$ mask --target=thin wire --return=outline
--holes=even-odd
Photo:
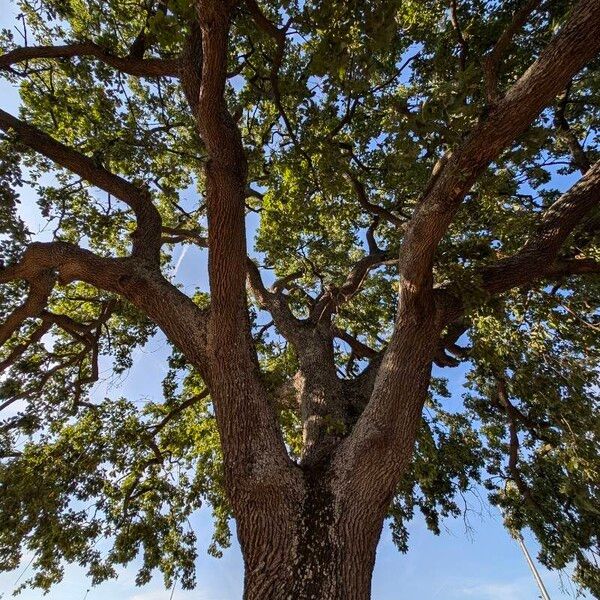
[[[21,572],[16,580],[14,584],[16,586],[18,582],[19,582],[21,578],[27,571],[35,558],[35,554],[34,554],[27,565],[26,566]]]
[[[173,600],[174,592],[176,588],[177,581],[176,577],[175,579],[172,588],[169,600]]]

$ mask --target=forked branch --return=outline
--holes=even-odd
[[[434,255],[439,242],[445,234],[460,204],[474,183],[492,161],[523,132],[556,95],[562,91],[574,75],[600,52],[600,37],[597,32],[600,28],[600,4],[595,0],[581,0],[572,10],[567,22],[551,41],[538,58],[492,109],[489,114],[451,155],[430,186],[408,225],[400,251],[400,276],[417,289],[421,289],[431,278]]]

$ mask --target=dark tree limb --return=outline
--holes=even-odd
[[[569,96],[571,85],[570,82],[566,89],[560,94],[558,108],[556,112],[555,121],[559,134],[565,141],[572,156],[573,163],[583,176],[590,168],[591,164],[590,161],[584,149],[571,128],[566,116],[566,113],[569,102]]]
[[[285,338],[296,346],[297,351],[302,352],[302,340],[303,334],[307,329],[307,324],[295,317],[290,308],[286,298],[282,291],[282,286],[286,283],[279,281],[270,290],[266,288],[262,280],[259,269],[251,259],[247,259],[247,273],[248,283],[254,296],[262,309],[267,310],[271,315],[277,328]]]
[[[457,0],[450,0],[450,17],[451,23],[455,31],[459,47],[459,62],[461,71],[465,71],[466,67],[468,51],[469,47],[462,30],[458,16],[458,5]]]
[[[4,344],[17,330],[27,318],[37,317],[45,308],[56,281],[56,273],[51,270],[47,270],[39,273],[37,277],[29,280],[29,293],[24,303],[13,311],[8,317],[0,326],[0,346]]]
[[[122,72],[133,76],[144,77],[176,77],[180,74],[181,66],[181,60],[177,58],[173,59],[163,59],[153,58],[143,59],[132,56],[120,57],[113,54],[105,48],[90,41],[59,46],[34,46],[17,48],[5,54],[0,56],[0,69],[11,69],[15,64],[40,59],[62,59],[80,57],[93,57]]]
[[[335,326],[332,326],[332,332],[335,337],[345,342],[349,346],[356,357],[362,359],[362,358],[371,359],[375,358],[379,353],[378,351],[365,344],[355,337],[350,334],[346,331]]]
[[[508,26],[503,32],[490,52],[484,57],[483,64],[485,76],[485,86],[487,99],[490,104],[494,104],[500,97],[498,89],[498,72],[501,62],[509,48],[515,35],[522,29],[532,12],[536,10],[541,3],[541,0],[525,0],[520,7],[514,14],[511,21]]]
[[[552,205],[544,211],[536,232],[517,254],[482,269],[481,274],[484,289],[490,294],[497,294],[512,288],[532,282],[545,276],[555,277],[562,275],[592,273],[597,272],[597,262],[583,259],[575,260],[558,260],[558,252],[572,231],[592,210],[600,205],[600,161],[597,161],[569,191],[564,194]]]
[[[361,206],[368,212],[386,220],[402,230],[406,225],[406,221],[396,215],[390,211],[378,205],[371,202],[368,197],[365,187],[359,179],[352,173],[348,171],[347,176],[351,183],[355,192],[355,194]]]
[[[390,253],[384,250],[379,250],[374,253],[366,255],[356,263],[348,274],[343,284],[339,287],[335,286],[327,289],[311,309],[310,319],[314,322],[329,322],[331,315],[344,303],[350,300],[355,294],[359,292],[366,278],[371,270],[391,261],[393,265],[397,262],[391,258]]]
[[[198,230],[175,227],[162,226],[161,230],[163,234],[161,238],[161,243],[174,244],[184,242],[192,243],[200,247],[205,248],[208,246],[208,241],[206,237],[202,235],[202,232]]]
[[[509,448],[508,471],[519,492],[527,503],[534,507],[538,507],[538,503],[535,499],[529,486],[525,480],[519,468],[519,452],[520,444],[518,434],[518,422],[523,416],[510,401],[506,381],[504,377],[496,377],[497,391],[498,400],[495,405],[503,411],[507,418],[509,429]]]
[[[39,129],[19,119],[0,109],[0,129],[15,133],[21,143],[46,157],[102,190],[106,191],[126,204],[134,211],[137,221],[137,230],[132,234],[133,242],[133,256],[146,259],[158,266],[159,261],[161,217],[152,202],[151,194],[147,188],[137,186],[99,165],[91,158],[61,143]]]
[[[50,330],[54,323],[42,314],[42,324],[33,331],[29,338],[22,343],[15,346],[6,357],[4,360],[0,361],[0,374],[8,368],[15,364],[15,363],[26,351],[30,347],[39,342],[44,335]]]

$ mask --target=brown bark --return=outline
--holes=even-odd
[[[93,57],[115,68],[120,71],[134,76],[147,77],[175,76],[179,74],[181,63],[179,59],[166,59],[152,58],[144,59],[131,56],[123,57],[117,56],[92,41],[88,41],[60,46],[39,46],[18,48],[0,56],[0,69],[10,69],[16,64],[33,60],[60,58]]]

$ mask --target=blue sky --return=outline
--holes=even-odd
[[[483,490],[479,499],[476,495],[469,496],[468,529],[463,518],[446,520],[442,534],[438,538],[428,531],[422,519],[417,517],[410,525],[410,552],[406,555],[400,554],[393,545],[386,525],[379,547],[373,580],[373,600],[394,600],[398,598],[426,600],[531,600],[538,597],[537,589],[519,547],[502,526],[500,513],[487,504]],[[172,600],[239,600],[242,593],[243,566],[239,548],[235,542],[222,559],[211,558],[206,552],[212,528],[208,510],[203,510],[192,520],[199,539],[198,586],[195,591],[185,592],[175,588]],[[135,564],[123,571],[118,579],[90,589],[82,569],[66,564],[64,581],[50,591],[46,598],[59,600],[169,600],[172,591],[165,589],[159,576],[142,589],[135,586]],[[165,359],[169,351],[163,337],[157,335],[145,348],[136,350],[135,366],[121,381],[105,380],[98,383],[94,393],[100,396],[124,396],[142,402],[161,397],[160,383],[166,371]],[[174,256],[179,263],[178,280],[190,289],[205,282],[205,259],[198,249],[190,249],[183,255],[179,248]],[[8,598],[16,585],[32,574],[27,567],[32,555],[25,555],[22,566],[14,572],[0,574],[0,598]],[[563,576],[564,590],[558,573],[550,573],[541,567],[542,576],[553,599],[573,597],[574,591],[567,578]],[[463,375],[460,369],[446,370],[442,374],[450,379],[450,388],[453,392],[452,405],[459,406]],[[0,83],[0,107],[17,114],[18,99],[15,91]],[[0,26],[5,27],[12,25],[16,9],[2,0],[4,10],[0,12]],[[35,213],[35,197],[26,191],[22,195],[25,216],[33,220]],[[26,590],[19,596],[25,600],[36,600],[43,597],[40,592]],[[535,553],[536,543],[526,535],[527,546]]]

